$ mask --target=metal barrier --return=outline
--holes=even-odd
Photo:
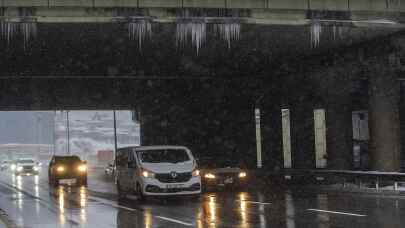
[[[347,183],[354,181],[355,184],[356,182],[361,189],[364,183],[373,183],[377,191],[381,190],[380,189],[381,183],[387,184],[393,184],[395,192],[398,190],[398,184],[405,181],[405,173],[395,172],[366,171],[360,171],[338,170],[310,170],[290,169],[283,170],[284,180],[289,180],[300,179],[304,178],[310,181],[331,181],[337,183],[341,183],[343,187],[346,187]]]

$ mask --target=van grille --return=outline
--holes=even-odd
[[[161,182],[164,183],[173,183],[186,182],[190,180],[192,176],[192,173],[190,172],[187,172],[183,173],[177,173],[176,177],[172,178],[174,177],[170,174],[172,173],[163,173],[155,174],[155,178]]]

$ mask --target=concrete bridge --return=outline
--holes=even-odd
[[[337,169],[353,169],[353,138],[352,111],[367,110],[369,115],[371,169],[387,171],[401,170],[401,158],[404,154],[405,142],[404,98],[402,81],[405,61],[405,41],[402,26],[404,5],[397,1],[360,0],[354,1],[295,1],[291,0],[247,1],[143,1],[110,1],[106,0],[80,1],[3,1],[0,64],[0,109],[5,110],[83,109],[133,109],[139,112],[143,144],[185,144],[198,153],[225,153],[239,156],[253,167],[256,162],[255,109],[260,108],[264,167],[270,169],[282,167],[289,158],[294,168],[316,168],[321,160],[327,160],[327,167]],[[132,38],[123,23],[92,23],[97,22],[175,22],[181,24],[184,18],[201,24],[208,23],[219,24],[232,18],[231,23],[250,23],[238,31],[241,35],[231,41],[213,33],[198,41],[198,48],[177,42],[191,37],[187,29],[184,36],[179,35],[173,23],[154,23],[153,37]],[[324,143],[319,143],[315,129],[314,110],[323,110],[326,134]],[[290,146],[284,144],[282,109],[290,111]],[[315,151],[321,147],[327,148],[320,158]],[[201,32],[206,27],[198,27],[190,32]],[[290,151],[290,158],[285,157],[285,150]],[[147,31],[149,26],[139,27]],[[19,23],[22,27],[12,27]]]
[[[153,22],[166,23],[176,22],[180,18],[199,18],[203,16],[206,23],[217,23],[230,18],[237,18],[241,23],[264,24],[282,24],[297,25],[309,24],[314,20],[322,21],[326,23],[335,22],[348,23],[352,26],[401,26],[404,20],[405,4],[401,4],[401,0],[35,0],[31,1],[23,0],[2,0],[0,15],[3,20],[16,22],[21,21],[30,21],[42,23],[71,23],[86,22],[91,23],[124,22],[130,21],[134,18],[144,18]]]

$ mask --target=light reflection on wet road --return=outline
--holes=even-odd
[[[367,227],[402,227],[405,222],[405,199],[389,198],[343,194],[326,194],[287,192],[275,192],[270,189],[267,193],[255,192],[228,192],[224,191],[203,194],[199,199],[188,198],[182,199],[153,199],[141,204],[135,198],[120,203],[110,194],[95,194],[90,184],[90,191],[85,187],[73,187],[63,186],[56,188],[48,187],[46,176],[15,176],[9,173],[3,172],[0,178],[0,207],[9,214],[12,220],[22,227],[94,227],[98,228],[111,227],[125,228],[142,227],[207,227],[211,228],[224,227],[237,227],[241,228],[260,227],[300,228],[305,227],[327,228],[344,227],[354,227],[358,228]]]

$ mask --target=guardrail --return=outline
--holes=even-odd
[[[366,171],[335,170],[308,170],[290,169],[286,169],[281,172],[285,181],[302,180],[306,180],[309,182],[313,181],[320,182],[337,183],[341,183],[344,188],[347,186],[347,183],[353,183],[357,184],[360,189],[366,183],[372,183],[377,191],[379,191],[381,184],[392,185],[394,186],[394,190],[397,191],[398,189],[398,184],[405,181],[405,173],[395,172]]]

